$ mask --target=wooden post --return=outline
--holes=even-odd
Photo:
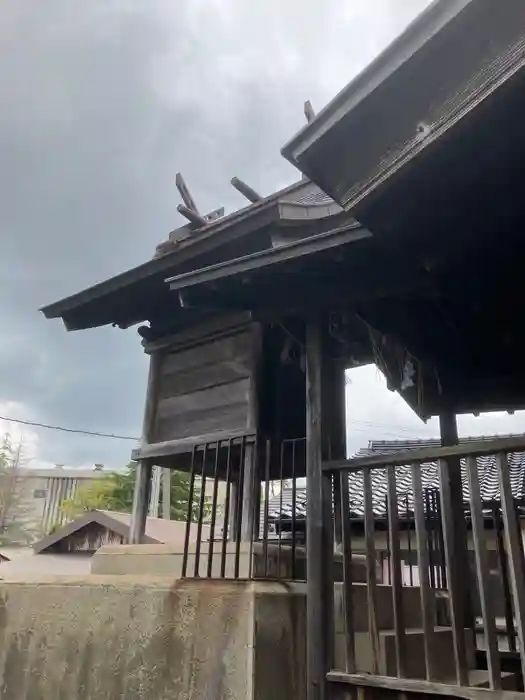
[[[146,460],[141,460],[137,466],[134,494],[130,526],[129,544],[141,544],[145,531],[146,520],[149,502],[149,493],[150,489],[152,468],[150,463]]]
[[[323,446],[323,457],[331,460],[346,459],[346,392],[345,372],[344,368],[339,362],[332,360],[323,365],[322,398]],[[336,478],[334,485],[334,527],[335,541],[338,547],[342,547],[342,531],[340,479]]]
[[[260,495],[259,491],[260,475],[256,473],[257,467],[257,458],[258,450],[257,445],[249,444],[246,447],[243,467],[244,471],[242,501],[242,511],[239,518],[241,523],[240,532],[241,541],[252,542],[256,519],[260,505]],[[252,359],[252,374],[247,421],[247,430],[257,435],[259,423],[259,405],[260,379],[262,355],[263,328],[261,323],[255,323],[253,330]]]
[[[130,544],[140,544],[144,537],[151,485],[152,464],[146,460],[139,460],[137,467],[136,478],[134,491],[129,540]],[[150,355],[150,360],[148,380],[142,430],[141,447],[153,442],[156,415],[159,377],[163,355],[158,351]]]
[[[446,458],[448,485],[452,510],[452,520],[454,532],[454,559],[457,578],[462,593],[463,623],[465,629],[473,627],[473,620],[470,603],[469,592],[469,585],[471,576],[466,524],[464,511],[461,472],[461,463],[459,457]],[[439,417],[442,446],[449,446],[459,444],[456,415],[452,412],[444,412]]]
[[[333,664],[334,625],[333,556],[332,495],[332,475],[324,475],[322,471],[323,447],[322,420],[322,378],[323,360],[322,325],[317,321],[309,321],[306,330],[306,434],[307,440],[306,463],[307,489],[306,538],[307,560],[307,700],[324,700],[326,696],[326,674]]]

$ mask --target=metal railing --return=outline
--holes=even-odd
[[[370,668],[361,667],[356,651],[358,624],[352,566],[345,565],[342,590],[343,641],[336,639],[333,667],[326,676],[329,682],[410,692],[454,694],[466,697],[485,692],[469,686],[477,663],[475,632],[484,639],[488,687],[495,690],[502,689],[502,656],[491,579],[488,520],[480,486],[486,467],[478,458],[491,455],[498,484],[498,498],[492,512],[498,546],[498,569],[505,595],[505,624],[510,648],[516,650],[517,689],[523,690],[525,603],[525,572],[522,537],[508,465],[509,453],[525,451],[525,438],[513,438],[434,448],[415,449],[396,454],[382,455],[325,464],[322,469],[338,482],[342,523],[342,549],[344,562],[351,562],[356,538],[351,516],[349,484],[361,483],[366,567],[367,625],[371,654]],[[385,590],[380,590],[377,569],[378,522],[387,522],[388,552],[388,577],[392,624],[389,633],[395,652],[386,659],[384,631],[381,627]],[[407,510],[412,512],[418,578],[416,598],[403,583],[403,547],[407,544],[405,534],[412,532],[407,520]],[[379,471],[386,481],[387,495],[383,516],[378,517],[373,480]],[[419,648],[423,649],[421,669],[416,669],[413,660],[414,611],[408,610],[407,603],[417,602]],[[445,670],[443,647],[437,639],[443,633],[451,638],[451,669]],[[473,618],[469,598],[474,589],[479,599],[479,620]],[[425,484],[438,478],[439,492],[437,496],[425,491]],[[336,663],[338,644],[343,649],[342,662]],[[327,603],[325,618],[332,616],[332,606]],[[406,472],[410,477],[407,507]],[[468,564],[468,551],[472,551],[473,567]],[[437,553],[442,554],[443,562],[436,562]],[[333,628],[333,623],[326,623],[326,629]]]

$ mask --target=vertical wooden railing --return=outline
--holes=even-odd
[[[515,505],[516,494],[512,491],[508,455],[513,452],[525,452],[525,436],[482,441],[450,446],[408,450],[401,453],[324,463],[323,471],[338,480],[341,517],[343,562],[342,609],[344,635],[343,666],[327,672],[328,682],[340,685],[381,688],[403,692],[434,693],[464,697],[485,696],[487,691],[477,687],[482,677],[486,687],[503,694],[502,665],[494,601],[491,595],[491,576],[487,522],[480,481],[486,469],[486,460],[481,466],[478,457],[490,456],[499,485],[501,525],[492,536],[496,541],[502,534],[507,563],[511,606],[514,613],[511,623],[517,639],[520,665],[511,679],[511,689],[522,691],[525,674],[525,567],[520,526]],[[356,636],[355,595],[352,566],[353,540],[363,535],[356,531],[356,517],[352,515],[349,496],[349,479],[352,486],[352,502],[355,511],[357,483],[362,483],[361,513],[367,569],[368,633],[372,659],[370,668],[360,668],[355,645],[364,638]],[[388,634],[395,647],[395,663],[386,659],[383,633],[385,613],[379,606],[378,593],[385,594],[377,579],[377,535],[379,521],[385,529],[384,498],[373,495],[379,479],[383,479],[386,490],[386,521],[390,566],[391,628]],[[412,524],[415,530],[419,591],[403,586],[402,575],[401,519],[407,510],[407,499],[410,504]],[[476,669],[476,640],[465,610],[465,586],[476,586],[479,599],[487,669]],[[464,504],[463,543],[458,545],[454,505],[450,490],[452,481],[456,486],[459,478],[450,469],[461,469],[463,487],[460,496]],[[428,526],[424,490],[437,482],[439,486],[439,499],[442,535],[439,522]],[[458,573],[456,547],[471,553],[475,565],[471,580],[465,581]],[[436,574],[429,555],[432,538],[443,540],[445,571]],[[413,658],[414,646],[409,647],[409,633],[415,633],[424,661],[421,668],[415,668]],[[419,605],[420,630],[408,630],[415,611],[408,612],[407,598]],[[411,491],[406,497],[406,469],[410,472]],[[399,491],[398,469],[403,471],[403,494]],[[444,646],[440,635],[449,635],[451,642]],[[450,670],[442,657],[450,656]]]

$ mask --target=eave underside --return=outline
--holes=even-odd
[[[162,325],[167,316],[176,324],[192,317],[192,313],[182,310],[175,296],[169,292],[165,279],[175,274],[182,274],[226,261],[288,244],[294,241],[313,236],[352,220],[351,216],[320,192],[325,199],[323,203],[307,203],[285,199],[270,199],[238,213],[228,222],[217,222],[214,226],[218,231],[213,235],[209,232],[196,232],[193,240],[185,240],[181,246],[164,255],[46,307],[41,310],[47,318],[61,318],[68,330],[78,330],[107,325],[115,325],[125,328],[143,321]],[[318,191],[311,183],[302,183],[294,189],[309,188]],[[291,189],[287,197],[297,196]]]
[[[521,273],[525,256],[525,241],[512,221],[502,222],[487,236],[485,227],[477,230],[473,222],[463,221],[440,231],[423,245],[413,238],[394,240],[390,237],[368,237],[261,266],[259,256],[249,256],[242,260],[174,278],[171,283],[185,308],[222,310],[243,309],[275,317],[282,315],[304,318],[315,313],[325,314],[327,321],[335,314],[344,320],[345,334],[342,352],[350,364],[377,363],[384,372],[391,388],[398,390],[419,415],[426,417],[451,409],[459,413],[525,408],[525,375],[522,364],[525,331],[521,319],[525,314],[525,276]]]

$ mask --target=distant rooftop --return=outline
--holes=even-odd
[[[378,454],[387,454],[425,447],[438,447],[442,443],[437,439],[416,439],[387,441],[371,440],[367,447],[359,450],[353,457],[365,457]],[[486,503],[499,499],[499,482],[495,456],[478,457],[480,468],[480,483],[482,500]],[[525,453],[513,453],[508,456],[510,478],[513,494],[517,498],[525,498]],[[372,488],[374,512],[378,516],[384,516],[386,512],[387,482],[385,469],[372,469]],[[364,503],[362,474],[352,472],[349,476],[350,506],[352,515],[357,518],[364,516]],[[281,517],[292,518],[293,511],[292,506],[293,493],[291,488],[285,488],[282,493],[269,500],[269,512],[270,518],[278,519],[281,512]],[[408,508],[412,510],[413,504],[410,466],[396,468],[398,496],[401,500],[405,496]],[[421,468],[423,489],[439,489],[439,476],[437,463],[430,463]],[[306,516],[306,486],[296,488],[296,516],[299,520]],[[478,442],[482,440],[493,440],[496,436],[461,437],[459,443]],[[462,476],[464,498],[468,500],[469,494],[468,483],[463,463]],[[518,435],[499,436],[496,437],[518,437]]]

